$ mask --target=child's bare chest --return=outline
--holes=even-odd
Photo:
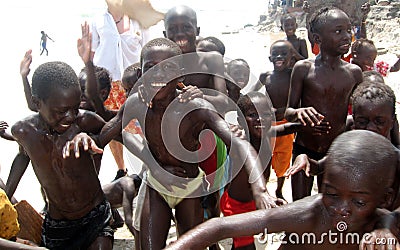
[[[145,129],[146,133],[145,136],[153,155],[160,163],[167,164],[173,164],[177,162],[177,160],[189,162],[191,160],[186,159],[185,152],[197,150],[198,146],[198,143],[194,126],[190,118],[184,116],[184,115],[177,112],[168,112],[168,114],[148,114],[146,118]]]

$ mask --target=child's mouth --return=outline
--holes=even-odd
[[[255,125],[257,126],[253,126],[257,129],[263,129],[266,127],[262,125]]]
[[[275,66],[280,67],[283,65],[284,61],[278,60],[280,61],[275,61]]]
[[[179,47],[183,47],[187,45],[188,41],[186,40],[180,40],[176,41],[176,43]]]
[[[166,83],[161,83],[153,82],[155,83],[151,83],[151,86],[154,88],[161,88],[166,86],[168,84]]]

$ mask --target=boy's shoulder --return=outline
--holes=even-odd
[[[39,113],[38,115],[37,113],[22,119],[22,120],[17,121],[11,128],[11,131],[13,135],[17,135],[23,133],[28,133],[34,130],[40,129],[39,120]]]

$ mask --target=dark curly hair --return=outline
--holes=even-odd
[[[122,79],[122,82],[126,83],[133,86],[137,81],[138,79],[138,71],[140,71],[141,70],[140,63],[136,63],[127,67],[124,71]]]
[[[248,67],[246,68],[250,69],[250,67],[246,60],[239,58],[237,59],[231,60],[227,65],[227,72],[229,75],[231,67],[236,63],[239,62],[243,63],[245,67]]]
[[[46,100],[51,94],[53,90],[61,91],[72,87],[76,87],[80,89],[77,75],[71,66],[63,62],[57,61],[52,62],[48,62],[41,65],[36,69],[32,77],[32,95],[42,100]]]
[[[223,42],[219,39],[213,36],[208,36],[210,37],[203,38],[202,41],[208,41],[214,44],[217,48],[217,52],[218,52],[222,55],[224,56],[225,54],[225,46]]]
[[[368,46],[372,46],[375,47],[374,42],[371,40],[363,38],[360,38],[353,42],[352,46],[351,47],[351,53],[353,54],[360,50],[360,48]]]
[[[396,96],[391,88],[387,85],[380,83],[374,83],[366,81],[356,87],[352,94],[353,112],[354,114],[355,107],[363,103],[368,100],[369,101],[376,104],[389,103],[393,110],[393,115],[395,115]]]
[[[321,26],[327,24],[327,19],[329,15],[329,12],[335,10],[339,10],[341,9],[331,6],[327,7],[325,7],[321,8],[312,14],[312,15],[309,22],[309,26],[311,33],[319,33],[323,30],[321,30]]]
[[[172,49],[173,53],[177,56],[182,54],[182,52],[180,48],[176,43],[169,39],[165,38],[157,38],[150,41],[142,48],[140,58],[140,64],[142,64],[144,55],[150,48],[155,47],[167,47]]]
[[[385,83],[385,81],[382,75],[378,72],[374,70],[367,70],[369,71],[364,71],[362,72],[363,80],[364,81],[372,81],[368,78],[374,77],[378,78],[380,83]]]

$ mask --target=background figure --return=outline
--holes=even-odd
[[[49,37],[44,31],[41,31],[42,36],[41,37],[40,43],[41,47],[41,51],[40,55],[42,55],[45,50],[46,52],[46,56],[48,56],[48,50],[46,46],[47,42],[47,39],[49,39],[54,42],[54,40]]]
[[[106,12],[93,20],[91,29],[92,33],[92,57],[94,65],[106,68],[111,74],[112,81],[111,90],[108,98],[104,103],[105,107],[110,110],[118,110],[126,100],[126,95],[121,83],[122,76],[125,69],[132,64],[139,62],[140,53],[143,46],[149,39],[149,30],[143,29],[137,21],[131,19],[122,12],[111,5],[107,3],[108,8]],[[122,145],[114,141],[110,142],[110,148],[118,166],[118,171],[115,179],[125,176],[127,173],[123,158],[123,149]]]

